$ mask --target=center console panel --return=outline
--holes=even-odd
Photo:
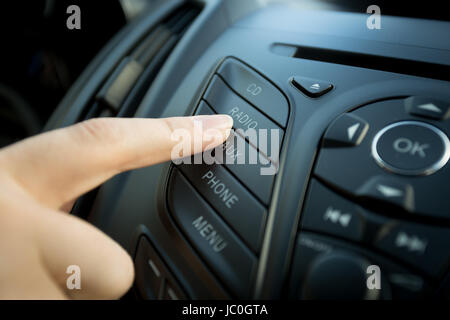
[[[381,30],[367,30],[365,14],[330,11],[306,11],[282,5],[271,5],[258,9],[235,20],[228,20],[223,7],[207,5],[178,47],[189,48],[196,59],[182,56],[180,49],[163,68],[153,88],[166,103],[161,108],[149,92],[137,110],[135,117],[158,117],[224,113],[233,117],[236,131],[221,150],[236,163],[205,165],[168,163],[119,175],[100,188],[89,219],[129,249],[136,261],[136,293],[146,298],[243,298],[332,299],[342,297],[360,299],[410,299],[448,295],[448,276],[450,257],[449,137],[450,131],[450,47],[448,22],[385,16]],[[236,129],[266,129],[268,141],[278,142],[277,151],[267,147]],[[381,276],[381,289],[373,291],[366,287],[367,269],[378,266]],[[194,35],[220,21],[223,27],[216,37],[204,43]],[[238,154],[233,146],[245,145],[245,155]],[[257,164],[249,164],[248,154],[256,154]]]

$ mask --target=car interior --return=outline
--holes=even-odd
[[[97,117],[157,118],[228,113],[233,119],[235,131],[228,140],[245,147],[246,155],[257,154],[258,162],[201,164],[169,162],[120,174],[78,199],[70,213],[97,226],[127,250],[135,262],[135,283],[124,299],[179,300],[204,299],[383,300],[450,299],[450,17],[443,4],[431,1],[419,4],[384,1],[304,0],[171,0],[29,1],[27,11],[20,0],[7,11],[18,19],[8,19],[1,31],[7,44],[2,51],[0,85],[0,147],[6,146],[29,136]],[[81,29],[66,29],[67,6],[77,4],[81,11]],[[266,130],[270,148],[242,133],[249,128]],[[238,157],[233,143],[222,148],[224,156]]]

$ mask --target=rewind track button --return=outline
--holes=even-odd
[[[313,179],[310,188],[306,202],[306,206],[302,214],[302,227],[306,230],[320,232],[356,241],[361,241],[365,230],[367,219],[363,210],[358,206],[335,194],[322,185],[317,181]]]

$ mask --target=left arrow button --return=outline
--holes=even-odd
[[[356,146],[360,144],[364,139],[369,128],[369,124],[364,120],[352,114],[346,113],[337,118],[329,127],[326,132],[324,138],[324,147],[343,147]]]

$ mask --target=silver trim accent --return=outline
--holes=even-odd
[[[446,165],[450,158],[450,141],[446,134],[436,127],[430,124],[424,122],[418,121],[401,121],[389,125],[384,128],[378,132],[375,136],[373,140],[371,149],[372,155],[378,165],[383,168],[391,172],[411,176],[417,176],[419,175],[423,176],[430,175],[434,173],[442,168]],[[397,168],[385,162],[381,157],[378,152],[377,147],[379,140],[383,135],[385,133],[391,129],[402,125],[414,125],[424,127],[431,130],[440,137],[445,149],[441,158],[433,164],[426,168],[418,170],[409,170]]]
[[[148,262],[149,266],[150,266],[154,273],[157,277],[160,277],[161,274],[159,270],[151,259],[149,259]]]
[[[178,296],[175,293],[171,288],[168,288],[167,293],[169,297],[173,300],[179,300]]]

